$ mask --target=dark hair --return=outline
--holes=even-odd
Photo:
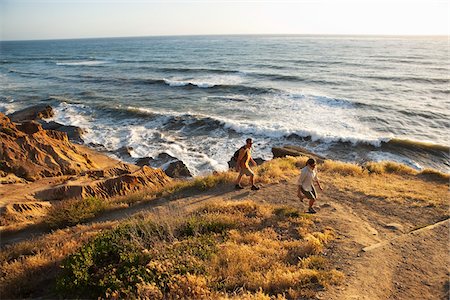
[[[246,143],[252,142],[253,141],[252,138],[247,138],[246,141]]]
[[[316,163],[315,159],[311,158],[309,158],[306,163],[306,164],[311,166],[316,164]]]

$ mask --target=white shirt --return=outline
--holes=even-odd
[[[318,179],[316,170],[312,170],[307,166],[305,166],[305,167],[301,169],[301,173],[298,181],[298,185],[301,185],[304,190],[307,191],[312,191],[312,189],[313,181],[317,181]]]

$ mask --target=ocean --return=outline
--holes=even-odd
[[[164,152],[183,160],[194,176],[227,169],[227,162],[237,148],[244,144],[246,137],[254,138],[254,157],[272,159],[271,147],[286,145],[297,145],[330,158],[358,163],[387,160],[403,163],[417,169],[431,168],[450,173],[449,153],[450,87],[449,43],[447,37],[304,36],[257,36],[180,36],[34,41],[0,41],[0,112],[7,113],[36,104],[50,104],[55,110],[55,121],[85,129],[84,143],[100,144],[110,151],[126,146],[132,147],[131,157],[118,157],[129,162],[141,157],[154,157]]]

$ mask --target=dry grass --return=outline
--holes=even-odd
[[[335,186],[339,191],[347,193],[350,197],[356,193],[389,201],[393,201],[401,203],[408,201],[414,202],[417,205],[446,205],[448,199],[449,175],[434,170],[426,169],[420,172],[404,165],[392,162],[371,162],[361,166],[354,164],[337,161],[327,160],[324,163],[318,166],[319,176],[324,183]],[[279,173],[288,174],[293,177],[297,172],[292,168],[303,164],[305,160],[303,157],[297,158],[285,158],[287,159],[274,160],[271,169],[277,170],[282,169],[277,166],[281,164],[286,171]]]
[[[121,208],[125,208],[131,205],[153,200],[157,198],[165,198],[169,200],[173,200],[194,193],[202,192],[215,187],[218,185],[232,182],[234,179],[232,172],[223,172],[215,174],[184,181],[173,181],[165,186],[156,189],[144,190],[125,196],[118,197],[108,200],[103,200],[92,197],[84,199],[78,199],[62,201],[51,208],[45,218],[45,223],[51,228],[61,228],[78,224],[88,221],[105,212]]]
[[[387,201],[395,201],[399,203],[403,203],[407,201],[415,202],[419,205],[445,205],[448,200],[448,184],[431,183],[416,177],[406,179],[402,176],[396,175],[388,175],[384,174],[380,175],[363,176],[350,178],[336,177],[329,174],[323,174],[324,181],[335,186],[339,190],[345,192],[350,196],[357,192],[371,197],[375,197]]]
[[[427,205],[443,204],[446,196],[444,189],[448,188],[449,175],[428,169],[420,172],[404,165],[392,162],[370,162],[362,166],[338,161],[326,160],[323,164],[318,166],[319,174],[325,178],[328,183],[332,183],[341,191],[361,193],[371,197],[384,198],[390,201],[398,201],[411,200],[421,202]],[[81,200],[64,201],[51,210],[46,218],[46,223],[53,228],[60,228],[84,222],[104,212],[160,198],[172,200],[184,197],[189,195],[208,190],[223,184],[233,184],[237,176],[237,172],[227,171],[183,181],[174,181],[161,188],[141,191],[127,196],[118,197],[107,201]],[[299,174],[299,169],[306,165],[307,157],[299,156],[273,159],[256,168],[256,182],[265,184],[272,183],[277,183],[283,180],[287,180]],[[422,178],[432,182],[433,188],[426,182]]]
[[[256,168],[256,181],[263,183],[277,183],[283,180],[288,179],[299,174],[299,167],[305,165],[307,158],[305,157],[287,157],[285,158],[277,158],[269,161],[263,164]]]
[[[103,234],[82,248],[77,254],[66,259],[63,264],[65,270],[59,281],[59,290],[62,296],[132,298],[138,297],[156,299],[227,299],[295,299],[313,296],[318,289],[340,282],[343,274],[331,269],[321,254],[325,246],[333,237],[332,231],[328,229],[321,232],[310,232],[312,221],[301,213],[293,214],[293,208],[267,205],[259,205],[250,201],[234,203],[228,202],[209,204],[184,217],[166,215],[163,224],[152,218],[146,218],[126,224],[114,231]],[[107,264],[101,258],[102,254],[109,258]],[[92,273],[91,265],[96,265],[96,271]],[[122,253],[118,257],[113,253]]]
[[[366,163],[364,167],[368,170],[369,173],[374,173],[378,174],[391,173],[402,175],[417,175],[419,172],[412,168],[402,164],[394,162],[388,161],[384,161],[380,162],[372,162]]]
[[[59,265],[62,259],[75,252],[84,244],[99,232],[105,229],[109,229],[116,223],[105,223],[88,226],[81,225],[65,230],[59,230],[47,235],[34,239],[22,242],[3,248],[0,252],[0,287],[2,299],[35,297],[39,295],[46,294],[50,296],[55,283],[54,279],[59,269]],[[52,298],[57,298],[54,294]]]
[[[169,216],[158,216],[172,225],[164,225],[165,230],[145,242],[156,247],[141,246],[154,255],[169,253],[167,259],[158,258],[152,270],[166,270],[174,277],[164,288],[150,281],[142,281],[135,285],[136,289],[127,291],[109,290],[103,296],[114,297],[130,293],[135,297],[158,299],[189,295],[193,298],[236,299],[297,299],[303,297],[313,297],[316,288],[338,282],[342,274],[329,269],[328,262],[319,254],[333,236],[332,231],[310,232],[311,220],[291,207],[275,207],[258,205],[252,202],[210,204],[186,218]],[[35,240],[19,243],[0,251],[1,275],[0,281],[3,298],[48,296],[57,297],[50,292],[61,261],[84,245],[103,229],[111,228],[114,223],[107,223],[100,225],[78,226],[58,231]],[[351,196],[358,193],[388,201],[415,201],[424,205],[442,205],[448,202],[448,175],[431,170],[419,172],[394,163],[372,163],[363,167],[351,164],[326,160],[318,169],[322,182],[333,186]],[[187,194],[209,189],[221,184],[231,184],[238,175],[234,172],[225,172],[188,181],[176,182],[157,191],[149,191],[110,201],[105,208],[87,214],[88,219],[106,209],[162,197],[170,199],[180,198]],[[257,168],[257,182],[272,183],[298,175],[298,169],[304,165],[306,157],[294,158],[290,157],[271,161]],[[178,274],[171,262],[179,260],[198,271]],[[70,210],[55,212],[63,223],[74,218]],[[199,259],[191,254],[192,249],[204,249],[208,259]],[[76,211],[80,209],[75,203],[68,203]],[[133,238],[139,244],[143,239]]]

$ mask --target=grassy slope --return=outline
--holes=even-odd
[[[263,299],[281,293],[289,299],[301,295],[308,296],[321,286],[337,281],[339,274],[327,269],[325,260],[317,255],[332,235],[330,231],[319,233],[309,232],[308,219],[297,212],[280,213],[280,208],[247,203],[242,205],[253,209],[257,217],[248,217],[237,207],[223,211],[229,204],[214,208],[206,208],[206,213],[192,215],[177,219],[171,226],[167,223],[157,224],[165,229],[163,238],[147,238],[156,236],[150,230],[145,243],[138,241],[129,245],[125,244],[125,257],[131,256],[139,262],[138,266],[146,266],[153,261],[163,265],[162,273],[173,279],[162,282],[146,278],[137,285],[121,281],[114,290],[108,284],[97,290],[89,288],[87,292],[94,290],[100,295],[149,295],[156,297],[162,293],[175,296],[181,292],[192,291],[196,295],[232,297],[234,292],[239,292],[240,297],[257,298]],[[1,283],[4,296],[17,297],[47,295],[55,292],[50,290],[42,290],[43,283],[54,283],[57,275],[62,274],[58,267],[63,259],[78,250],[78,255],[106,239],[119,229],[100,235],[94,240],[100,229],[116,228],[117,223],[105,223],[100,225],[78,226],[33,240],[20,243],[1,251]],[[319,168],[322,179],[350,197],[356,194],[365,194],[385,200],[401,203],[408,201],[420,206],[445,205],[448,192],[448,176],[428,171],[420,173],[400,165],[389,163],[370,164],[365,169],[355,165],[327,161]],[[192,181],[177,183],[160,191],[114,200],[106,206],[152,200],[157,197],[178,198],[198,190],[204,190],[215,185],[232,182],[235,173],[221,173]],[[274,160],[258,168],[259,182],[270,183],[290,178],[298,174],[298,167],[304,164],[305,158],[289,158]],[[201,272],[197,270],[181,273],[173,266],[165,266],[175,257],[184,259],[183,264],[195,263],[204,266]],[[67,273],[59,280],[59,293],[73,293],[73,278],[64,284],[63,278],[71,278],[74,269],[70,262],[64,261]],[[208,246],[205,254],[191,253],[187,250],[204,245]],[[141,220],[142,226],[154,226],[155,220],[149,219]],[[120,225],[119,228],[134,228],[124,235],[134,234],[136,226]],[[101,276],[108,273],[98,272],[97,277],[89,281],[96,285]],[[86,293],[82,284],[77,292]],[[161,266],[150,265],[152,272]],[[122,260],[110,262],[121,265]],[[72,212],[66,209],[66,217]],[[164,255],[172,256],[164,261]],[[236,254],[246,252],[249,256]],[[153,253],[144,253],[151,248]],[[292,255],[299,250],[301,255]],[[296,285],[299,281],[307,285]],[[277,281],[277,286],[269,284]],[[256,258],[249,262],[248,257]],[[287,232],[284,236],[278,232]],[[111,268],[105,267],[105,272]],[[287,278],[283,274],[290,274]]]

